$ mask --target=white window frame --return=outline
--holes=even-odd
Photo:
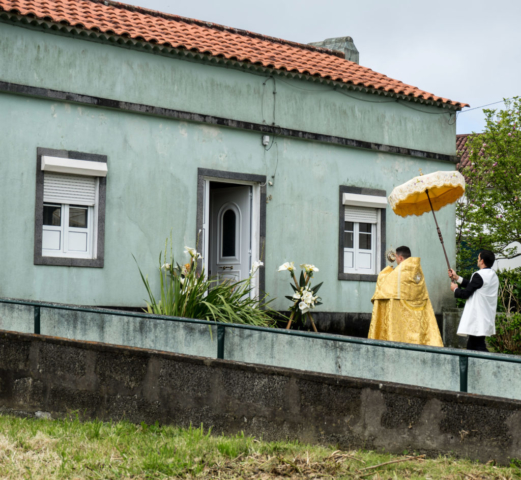
[[[95,196],[93,205],[85,203],[71,201],[70,203],[51,201],[46,201],[44,192],[43,205],[61,205],[61,226],[42,225],[42,257],[51,257],[85,259],[95,259],[97,255],[98,221],[98,213],[100,177],[106,177],[108,171],[106,163],[47,156],[42,156],[41,167],[43,174],[43,181],[45,186],[45,174],[74,175],[84,177],[95,178]],[[69,227],[69,210],[76,205],[81,208],[87,208],[87,228]],[[70,232],[87,233],[87,252],[70,251],[69,246]],[[60,250],[46,249],[43,245],[43,238],[45,231],[60,231]]]
[[[344,281],[360,281],[375,282],[381,269],[385,267],[383,253],[386,236],[387,199],[385,190],[342,185],[340,185],[340,209],[338,275],[338,279]],[[359,223],[373,223],[371,230],[372,237],[370,254],[372,255],[370,268],[360,268],[356,258],[357,252],[369,252],[365,250],[359,250]],[[353,230],[354,240],[352,248],[344,248],[345,231],[345,221],[350,221],[356,224]],[[345,258],[348,253],[353,255],[353,263],[349,263],[349,269]],[[346,217],[346,207],[351,207],[359,212],[353,211]],[[373,212],[362,212],[361,208],[373,209]]]
[[[359,248],[359,243],[360,233],[359,229],[360,223],[370,223],[368,222],[356,222],[344,219],[344,236],[347,231],[345,228],[345,222],[350,221],[353,223],[353,247],[351,248],[344,247],[344,273],[362,274],[373,275],[377,273],[377,269],[376,268],[380,261],[380,254],[378,246],[380,245],[381,215],[380,209],[376,209],[377,223],[371,223],[371,249],[369,250]],[[359,253],[370,252],[371,256],[371,265],[370,269],[364,268],[363,269],[358,265]],[[346,266],[346,254],[352,253],[353,257],[353,267],[350,268]],[[344,206],[344,211],[350,206]]]
[[[56,231],[60,232],[60,249],[58,250],[42,248],[42,256],[51,257],[92,259],[95,258],[96,243],[95,226],[98,223],[95,220],[97,215],[96,206],[88,206],[65,204],[61,204],[49,202],[44,202],[44,207],[48,205],[61,206],[61,226],[43,225],[42,228],[43,232],[48,231]],[[87,228],[69,227],[69,211],[70,207],[87,208]],[[87,233],[87,251],[83,253],[76,251],[69,251],[69,236],[70,232]],[[96,189],[99,190],[98,184]]]
[[[105,236],[107,193],[108,159],[106,155],[69,150],[60,150],[42,147],[38,147],[36,151],[36,175],[34,227],[34,265],[45,266],[104,268],[105,254]],[[90,254],[67,251],[67,256],[55,256],[57,252],[44,252],[43,246],[44,220],[44,203],[56,205],[75,205],[92,207],[90,218]],[[44,177],[48,174],[53,175],[60,174],[87,177],[91,177],[90,186],[83,193],[80,186],[70,189],[71,196],[67,191],[67,185],[63,185],[63,189],[55,188],[58,184],[46,189]],[[45,246],[57,248],[59,244],[50,242]],[[78,244],[76,248],[83,248],[84,244]]]
[[[222,206],[218,214],[218,219],[217,223],[218,227],[217,246],[217,251],[218,261],[233,264],[241,264],[241,235],[242,221],[240,209],[238,207],[235,203],[227,203]],[[225,257],[222,254],[224,229],[223,225],[224,215],[230,209],[235,215],[236,220],[235,229],[235,256]]]

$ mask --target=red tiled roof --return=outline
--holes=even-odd
[[[214,24],[158,12],[107,0],[0,0],[0,11],[12,12],[24,16],[33,16],[40,19],[101,32],[111,35],[122,36],[155,44],[193,51],[218,57],[261,65],[265,67],[319,77],[348,84],[434,102],[438,102],[460,108],[469,105],[437,96],[381,74],[340,57],[337,52],[313,47]]]
[[[470,134],[460,134],[456,136],[456,148],[457,154],[460,158],[460,162],[457,164],[456,168],[459,170],[469,165],[469,155],[468,150],[466,144],[468,138]]]
[[[460,158],[460,160],[456,167],[462,173],[462,169],[471,165],[469,157],[469,152],[467,142],[471,137],[479,136],[481,134],[462,134],[456,135],[456,148],[457,154]],[[480,151],[480,156],[484,151],[482,148]],[[469,181],[466,176],[467,183]],[[470,168],[473,170],[475,168]]]

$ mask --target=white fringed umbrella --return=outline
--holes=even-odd
[[[417,176],[405,183],[393,189],[392,193],[389,197],[389,202],[395,214],[404,217],[411,215],[419,216],[428,211],[432,211],[440,241],[442,245],[449,270],[451,268],[448,259],[445,249],[443,238],[434,212],[449,204],[456,202],[465,193],[465,179],[459,172],[453,171],[439,171],[430,174]]]

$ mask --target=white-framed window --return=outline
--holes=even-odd
[[[96,210],[99,193],[99,179],[95,177],[79,175],[73,175],[50,172],[44,172],[44,188],[42,234],[42,256],[82,258],[89,259],[95,258],[96,250]]]
[[[374,208],[359,207],[353,206],[345,206],[344,231],[344,273],[369,274],[376,274],[376,269],[378,256],[377,247],[379,210]]]
[[[104,268],[104,260],[105,217],[108,167],[107,156],[96,154],[38,147],[36,164],[35,221],[34,250],[34,265]]]
[[[383,255],[386,234],[385,225],[387,201],[385,190],[370,189],[352,186],[340,186],[340,226],[338,276],[339,280],[356,281],[376,281],[376,278],[382,267]]]

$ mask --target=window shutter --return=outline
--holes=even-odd
[[[95,177],[60,174],[44,172],[44,202],[51,203],[81,205],[93,206],[96,202],[97,184],[97,180]]]
[[[345,221],[353,222],[358,223],[367,223],[376,224],[378,220],[377,209],[353,206],[345,206]]]

